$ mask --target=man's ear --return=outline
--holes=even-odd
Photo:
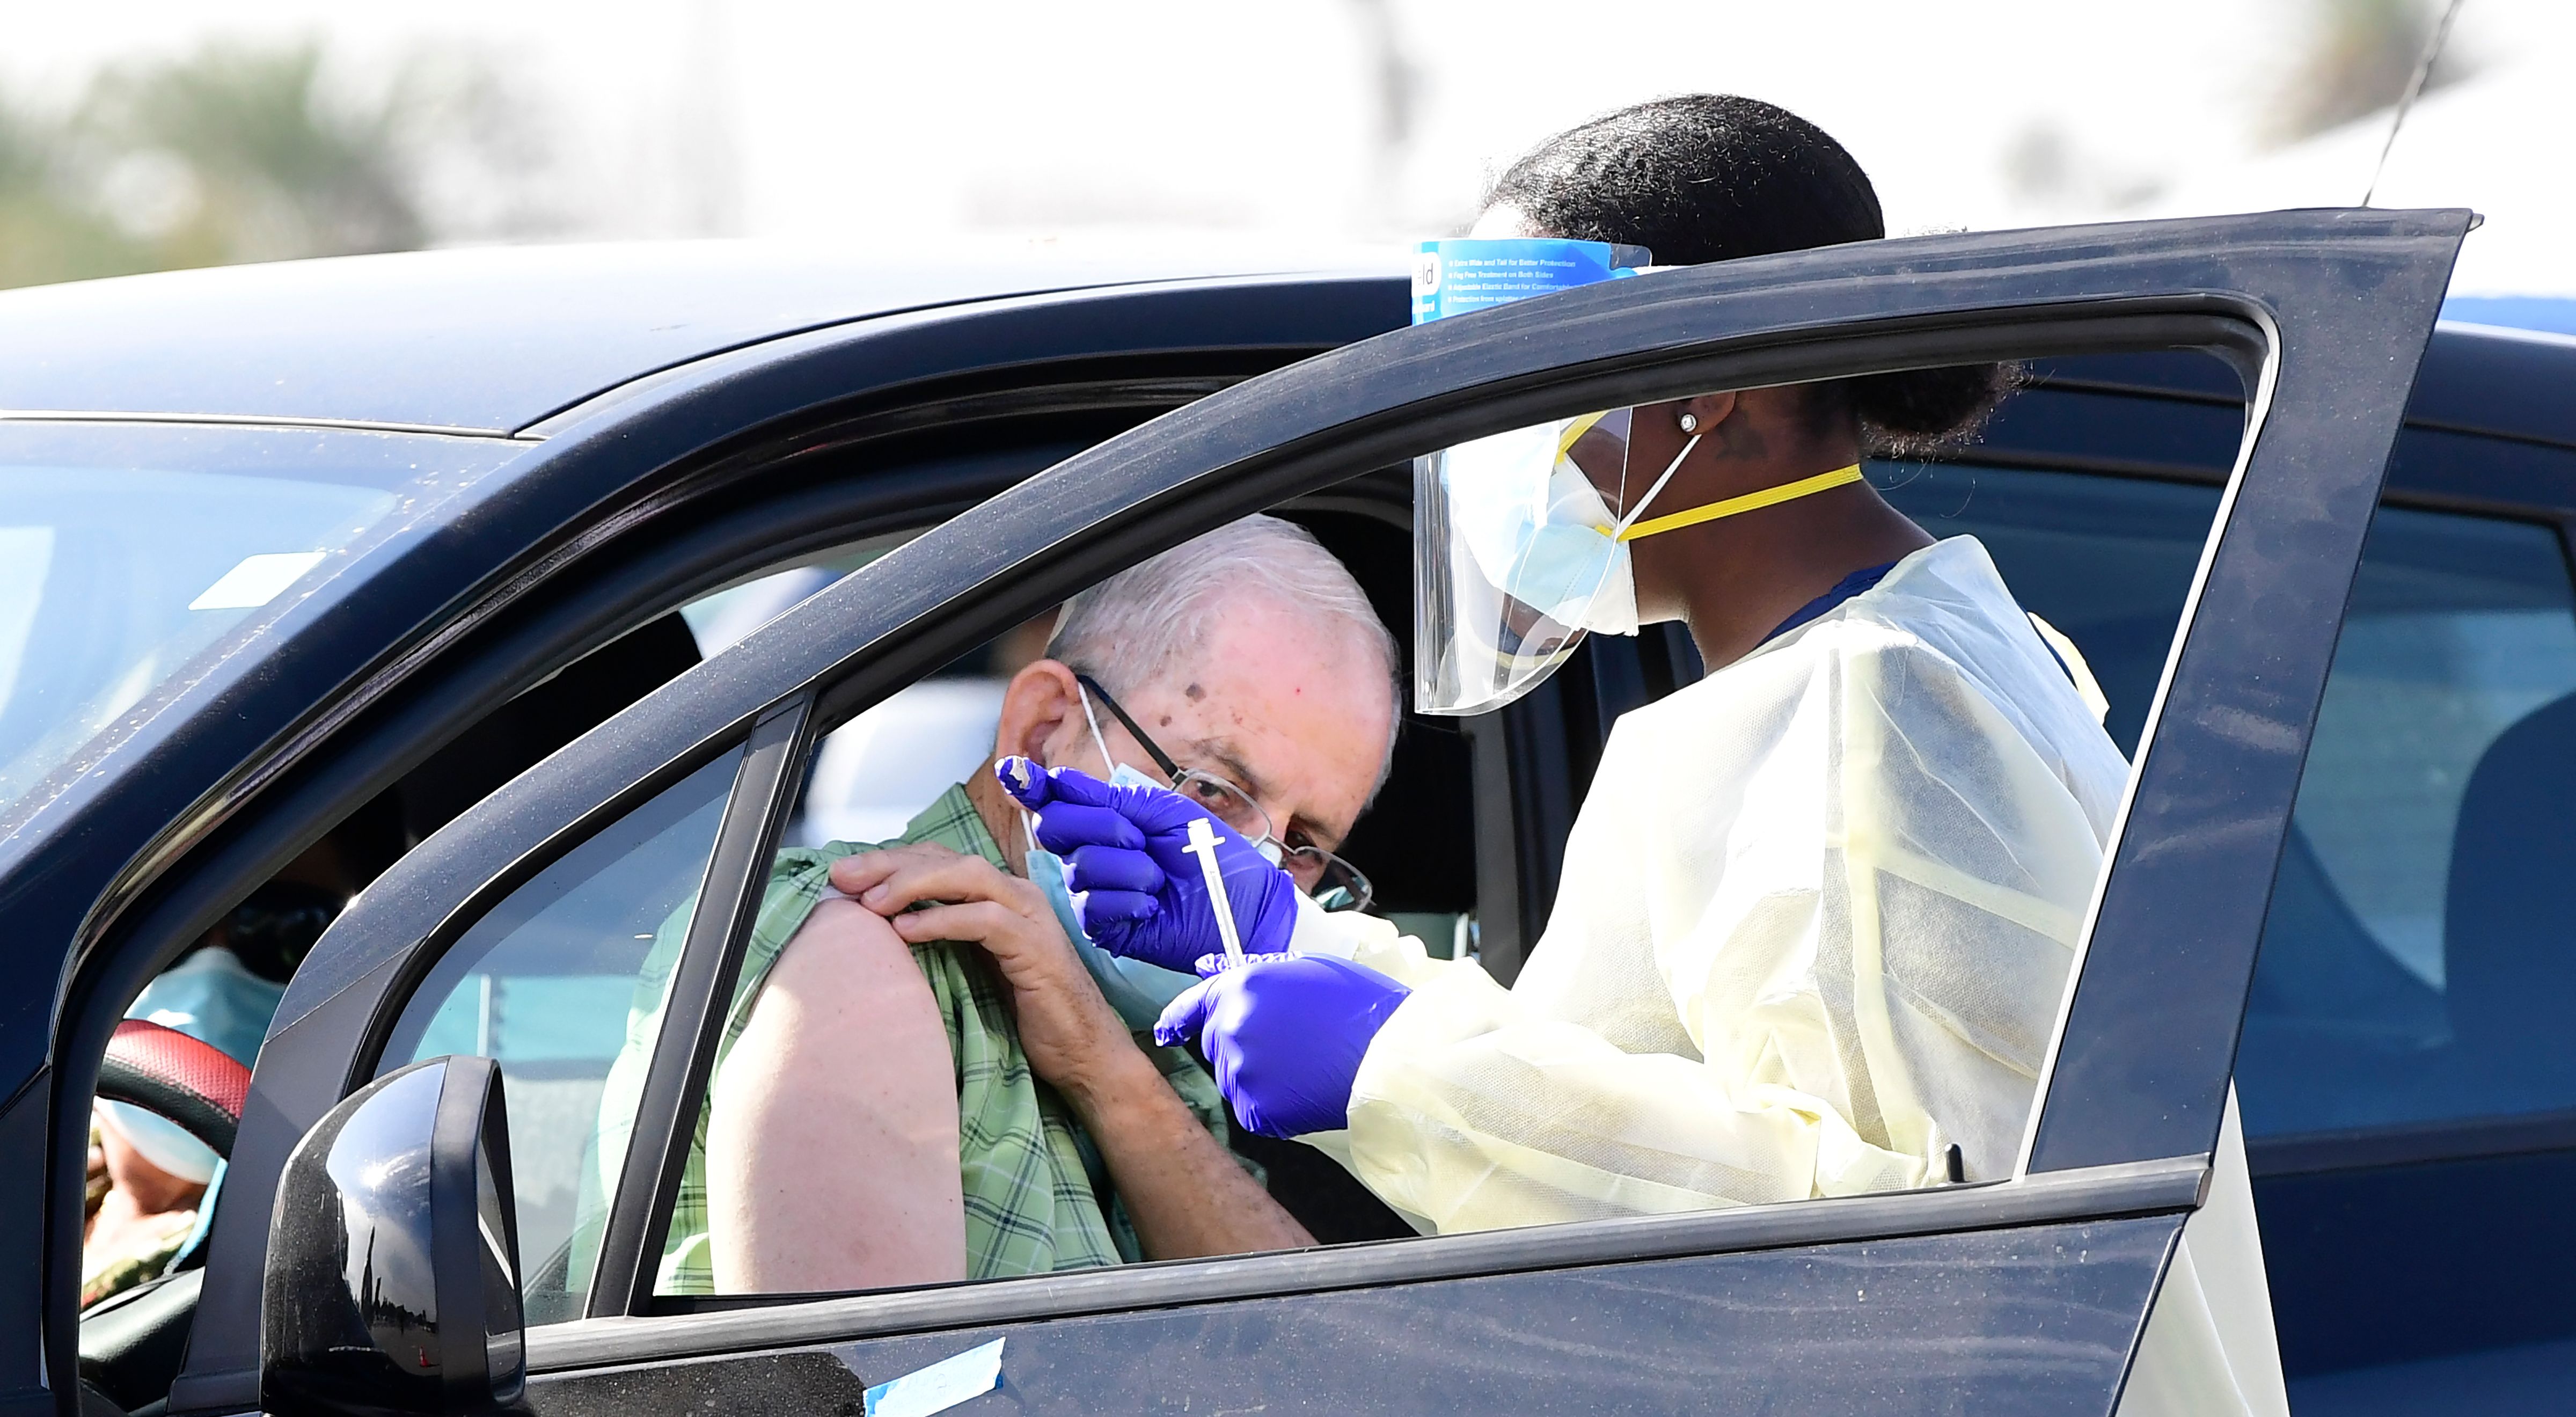
[[[1068,729],[1081,726],[1082,712],[1074,670],[1060,661],[1041,657],[1015,673],[1006,687],[994,751],[996,756],[1023,756],[1051,766],[1058,760],[1056,750]]]

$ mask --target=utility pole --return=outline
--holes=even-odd
[[[1369,117],[1361,222],[1376,235],[1397,230],[1408,217],[1402,190],[1405,162],[1413,137],[1422,75],[1406,53],[1393,11],[1393,0],[1347,0],[1360,43],[1363,93]]]
[[[674,147],[678,223],[685,235],[710,237],[740,235],[741,189],[734,119],[730,32],[723,0],[683,0],[677,28],[680,50],[675,62]]]

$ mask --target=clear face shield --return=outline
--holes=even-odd
[[[1587,631],[1634,632],[1637,608],[1618,534],[1624,509],[1645,503],[1631,497],[1628,447],[1632,411],[1620,409],[1505,432],[1416,459],[1416,706],[1425,713],[1465,716],[1501,706],[1529,691],[1571,653]],[[1428,240],[1419,247],[1414,287],[1414,321],[1421,323],[1640,272],[1652,258],[1643,248],[1545,238]]]
[[[1635,634],[1641,625],[1630,552],[1644,538],[1780,504],[1862,480],[1857,464],[1716,501],[1697,501],[1668,489],[1704,436],[1678,402],[1596,413],[1534,425],[1444,448],[1415,462],[1416,708],[1429,714],[1470,715],[1505,706],[1539,684],[1591,634]]]
[[[1659,468],[1638,477],[1628,454],[1633,411],[1625,408],[1520,428],[1440,450],[1415,461],[1416,707],[1427,714],[1467,715],[1499,707],[1525,694],[1575,650],[1586,632],[1634,633],[1639,621],[1622,533],[1646,505]]]

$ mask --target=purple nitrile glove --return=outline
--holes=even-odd
[[[1034,833],[1040,845],[1066,860],[1065,878],[1085,932],[1102,950],[1186,974],[1199,957],[1224,950],[1200,858],[1188,851],[1190,822],[1204,818],[1214,829],[1218,866],[1242,946],[1246,954],[1285,951],[1297,918],[1295,881],[1206,809],[1165,788],[1113,786],[1072,768],[1041,768],[1026,758],[1007,757],[996,766],[1004,789],[1039,819]]]
[[[1199,961],[1206,978],[1175,998],[1155,1025],[1155,1041],[1166,1046],[1197,1038],[1222,1092],[1243,1124],[1258,1134],[1282,1139],[1346,1127],[1355,1076],[1373,1038],[1410,993],[1403,984],[1360,965],[1328,956],[1269,955],[1228,970],[1215,958]]]

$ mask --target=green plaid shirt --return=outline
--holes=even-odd
[[[956,1072],[968,1277],[980,1279],[1102,1266],[1142,1258],[1133,1230],[1108,1183],[1106,1168],[1056,1092],[1032,1073],[1009,1012],[1008,987],[980,947],[959,941],[912,947],[944,1020]],[[753,930],[717,1058],[719,1069],[745,1028],[766,975],[827,889],[828,865],[843,857],[895,845],[936,843],[1009,869],[962,786],[953,786],[891,842],[780,850]],[[702,1106],[675,1203],[654,1292],[685,1295],[713,1293],[704,1162],[709,1114]],[[649,1058],[660,1024],[662,995],[691,911],[685,906],[660,932],[644,970],[621,1063]],[[1156,1048],[1142,1035],[1137,1039],[1187,1105],[1222,1143],[1227,1138],[1226,1110],[1210,1076],[1182,1049]],[[602,1156],[623,1155],[623,1128],[603,1127]]]

